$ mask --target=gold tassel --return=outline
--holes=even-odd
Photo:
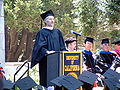
[[[93,43],[93,53],[95,53],[95,40]]]

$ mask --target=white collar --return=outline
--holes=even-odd
[[[53,27],[42,27],[50,30],[53,30]]]
[[[69,51],[71,51],[67,48],[65,48]]]

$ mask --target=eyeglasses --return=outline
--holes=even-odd
[[[105,46],[109,46],[109,44],[108,43],[104,43]]]

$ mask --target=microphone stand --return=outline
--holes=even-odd
[[[77,39],[78,35],[76,33],[76,50],[77,52],[77,47],[78,47],[77,43]]]
[[[77,47],[78,47],[77,43],[77,39],[78,35],[81,36],[80,34],[75,32],[72,30],[69,32],[76,34],[76,50],[77,52]]]

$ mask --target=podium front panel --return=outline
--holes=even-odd
[[[59,76],[59,53],[55,53],[55,54],[48,55],[47,58],[47,86],[53,85],[50,81],[54,79]]]
[[[74,76],[77,80],[78,78],[78,77],[82,72],[82,52],[63,52],[62,55],[62,75],[67,75],[65,76],[70,75]]]

